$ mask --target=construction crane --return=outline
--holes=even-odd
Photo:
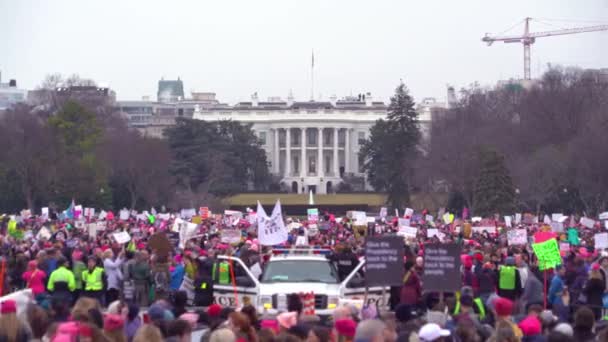
[[[599,25],[557,30],[534,32],[529,32],[531,17],[524,18],[524,33],[521,35],[501,35],[493,36],[486,34],[481,40],[490,46],[495,42],[501,41],[505,43],[522,43],[524,48],[524,79],[529,80],[531,79],[530,65],[531,60],[530,53],[530,47],[536,40],[536,38],[574,34],[588,32],[604,31],[608,30],[608,25]]]

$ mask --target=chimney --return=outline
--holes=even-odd
[[[258,95],[256,91],[251,97],[252,106],[257,107],[258,105]]]
[[[370,92],[367,92],[364,97],[365,103],[367,107],[371,107],[372,105],[372,96]]]
[[[453,86],[448,86],[447,89],[447,107],[449,108],[453,108],[457,103],[458,102],[456,97],[455,90]]]
[[[292,106],[294,102],[294,97],[292,91],[290,91],[288,96],[287,99],[287,106]]]

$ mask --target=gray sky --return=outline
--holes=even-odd
[[[0,0],[0,68],[4,80],[15,77],[23,88],[34,88],[48,73],[77,74],[111,85],[119,99],[138,99],[145,95],[155,96],[157,82],[163,75],[166,79],[183,78],[185,90],[214,91],[223,102],[246,100],[256,90],[263,99],[269,96],[286,96],[291,89],[297,99],[309,99],[311,50],[315,50],[315,96],[345,95],[370,91],[376,99],[387,100],[401,77],[417,100],[431,95],[444,100],[446,83],[461,87],[477,81],[483,84],[494,84],[497,80],[523,76],[523,49],[521,45],[497,43],[489,48],[479,40],[486,32],[499,33],[526,17],[608,21],[608,0],[519,0],[499,1],[477,0],[378,0],[374,1],[344,0],[198,0],[194,1],[116,0]],[[608,67],[608,31],[539,39],[532,49],[532,72],[534,77],[548,63],[595,68]],[[554,26],[533,23],[532,31],[576,26],[576,23],[553,22]],[[523,25],[510,32],[520,33]]]

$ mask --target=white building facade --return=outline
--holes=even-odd
[[[192,118],[207,121],[232,120],[250,124],[260,140],[269,160],[271,173],[280,177],[284,187],[293,193],[306,193],[310,191],[320,194],[334,193],[345,177],[359,177],[364,179],[363,162],[359,157],[359,152],[376,120],[385,118],[387,114],[387,105],[382,102],[373,102],[369,93],[362,97],[345,99],[340,101],[332,99],[328,102],[294,102],[291,98],[284,102],[259,102],[256,95],[252,96],[252,102],[241,102],[233,106],[223,105],[196,109]]]

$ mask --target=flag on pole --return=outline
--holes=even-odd
[[[314,50],[312,51],[311,62],[311,67],[314,68]]]
[[[75,203],[73,199],[72,200],[69,207],[66,209],[65,214],[66,218],[73,219],[74,219],[74,213]]]

